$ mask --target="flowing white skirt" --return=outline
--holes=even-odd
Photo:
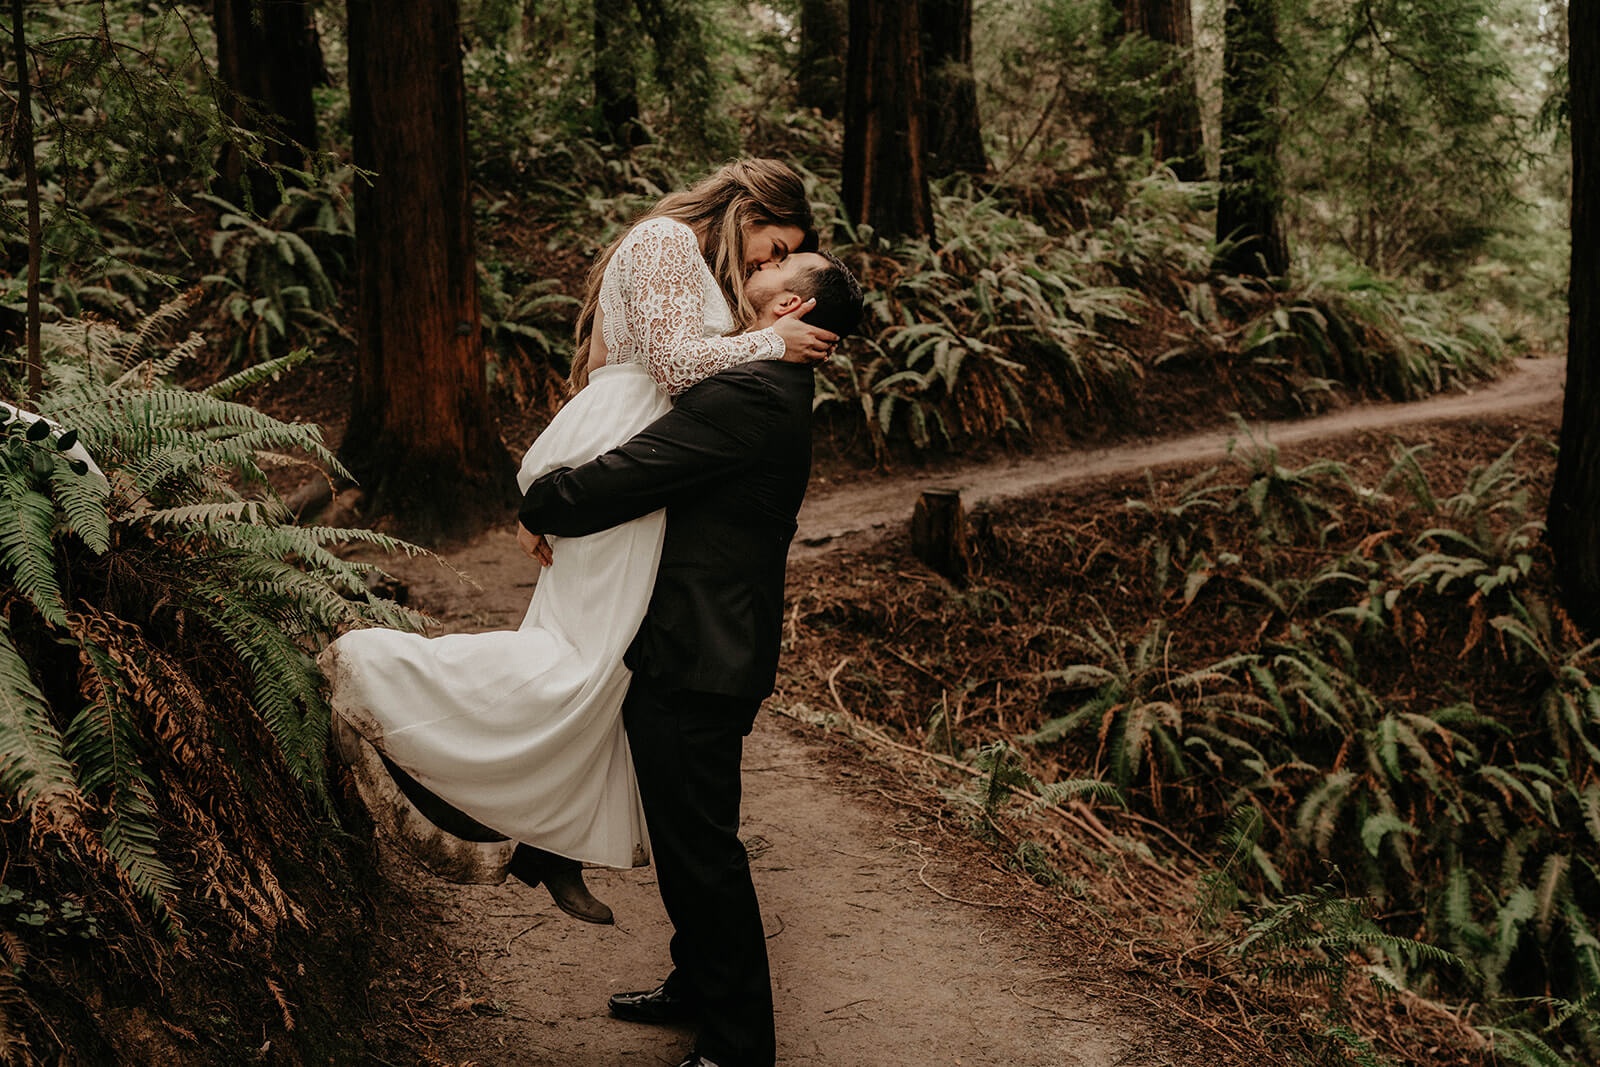
[[[379,628],[347,632],[323,655],[334,711],[426,788],[483,824],[513,839],[586,862],[624,868],[648,862],[646,829],[620,709],[631,676],[621,659],[643,618],[654,585],[664,529],[664,513],[658,512],[609,530],[579,538],[551,538],[555,563],[541,572],[527,613],[518,630],[427,637]],[[525,455],[518,478],[521,489],[553,467],[580,465],[631,437],[671,406],[641,365],[621,364],[596,369],[587,385],[559,412]]]

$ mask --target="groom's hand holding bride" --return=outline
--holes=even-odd
[[[553,562],[553,553],[545,537],[541,534],[534,534],[519,522],[517,529],[517,540],[524,553],[544,566],[550,566]]]
[[[816,307],[816,298],[809,298],[793,308],[780,313],[772,328],[785,343],[785,353],[782,360],[793,363],[816,364],[830,356],[839,339],[838,335],[805,322],[802,317]]]

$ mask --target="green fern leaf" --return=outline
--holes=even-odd
[[[79,476],[58,460],[50,478],[51,487],[56,503],[65,515],[67,528],[97,555],[109,551],[111,525],[110,510],[110,486],[98,479]]]
[[[0,787],[30,808],[41,803],[60,801],[77,804],[80,786],[65,753],[64,742],[52,719],[45,698],[36,685],[26,662],[11,640],[10,626],[0,613]]]
[[[56,572],[55,546],[52,539],[56,513],[53,500],[30,487],[24,488],[13,483],[1,490],[11,506],[0,517],[0,563],[10,574],[18,589],[25,594],[44,618],[59,626],[66,626],[65,605]],[[20,480],[21,476],[0,463],[0,478]]]
[[[1392,834],[1399,834],[1415,837],[1421,833],[1413,824],[1390,812],[1381,812],[1368,816],[1363,822],[1360,834],[1363,845],[1369,855],[1376,857],[1385,838]]]

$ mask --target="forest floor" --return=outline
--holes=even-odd
[[[1018,872],[956,817],[922,757],[848,724],[844,707],[823,726],[784,693],[816,689],[827,667],[790,657],[773,699],[746,745],[743,828],[768,929],[781,1063],[865,1067],[914,1063],[962,1065],[1225,1065],[1281,1062],[1246,1016],[1186,1009],[1183,984],[1137,943],[1151,938],[1151,927],[1094,899],[1101,886],[1049,889]],[[590,886],[619,916],[616,927],[590,927],[562,916],[541,889],[446,886],[395,855],[389,866],[397,891],[389,929],[394,965],[370,992],[377,1023],[371,1062],[449,1064],[676,1064],[693,1041],[689,1030],[642,1027],[611,1020],[604,1005],[609,993],[650,987],[667,974],[669,930],[650,870],[589,872]],[[791,559],[791,585],[852,580],[853,548],[902,535],[917,493],[932,486],[961,487],[969,506],[1044,491],[1093,498],[1109,481],[1151,470],[1203,466],[1224,456],[1235,427],[1170,439],[915,472],[836,477],[813,485]],[[1525,427],[1549,433],[1559,420],[1563,362],[1540,359],[1478,390],[1407,405],[1359,405],[1320,417],[1251,427],[1279,447],[1339,444],[1339,454],[1376,444],[1362,432],[1414,429],[1443,449],[1485,431],[1511,439]],[[386,566],[407,584],[412,604],[430,613],[450,632],[517,625],[536,576],[505,527],[448,553],[449,563],[478,583],[468,587],[437,565],[411,560]],[[1195,883],[1190,877],[1165,879],[1156,892],[1192,906]]]

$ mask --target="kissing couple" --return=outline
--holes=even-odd
[[[455,880],[542,882],[560,908],[583,921],[610,923],[612,913],[583,886],[582,864],[624,868],[652,862],[672,928],[672,973],[655,989],[611,996],[608,1009],[619,1019],[654,1023],[699,1022],[698,1040],[684,1065],[771,1067],[776,1055],[771,988],[762,922],[744,847],[738,838],[742,744],[776,679],[787,554],[810,473],[813,369],[860,322],[863,295],[851,272],[819,243],[801,177],[776,160],[745,158],[658,202],[596,259],[579,316],[571,398],[529,449],[520,469],[519,544],[544,566],[519,629],[428,638],[378,627],[348,632],[323,652],[340,752],[352,761],[374,819]]]

